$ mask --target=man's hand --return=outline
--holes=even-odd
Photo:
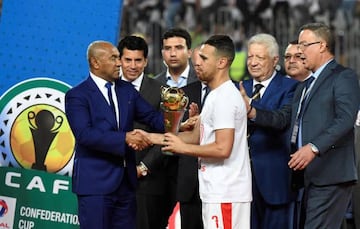
[[[189,131],[193,129],[199,117],[199,108],[197,104],[193,102],[189,105],[189,117],[186,121],[182,122],[180,126],[179,131]]]
[[[198,116],[200,112],[199,113],[199,108],[197,104],[193,102],[189,105],[189,117],[192,118],[190,117]]]
[[[305,169],[308,164],[314,159],[316,155],[315,154],[312,150],[310,144],[308,144],[302,147],[297,151],[293,154],[290,155],[291,158],[289,162],[288,163],[289,167],[295,171],[297,170],[301,170]]]
[[[199,118],[199,115],[191,117],[184,122],[181,123],[180,127],[180,131],[189,131],[193,129],[196,123]]]
[[[242,96],[246,106],[247,114],[248,118],[250,119],[254,119],[256,116],[256,109],[251,106],[251,100],[247,95],[242,83],[244,82],[241,82],[243,81],[239,82],[239,87],[240,93]]]
[[[162,147],[162,151],[169,151],[175,153],[179,153],[183,152],[184,149],[187,144],[183,142],[180,138],[172,133],[166,133],[165,132],[164,137],[162,144],[165,147]]]
[[[148,147],[153,144],[149,138],[149,133],[139,129],[133,129],[135,130],[126,133],[126,138],[125,140],[127,144],[135,150],[142,150]]]

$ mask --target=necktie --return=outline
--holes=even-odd
[[[259,83],[260,84],[256,84],[254,87],[255,89],[253,93],[251,98],[252,100],[256,100],[260,99],[260,91],[263,86],[264,88],[264,85],[263,85]]]
[[[308,90],[308,89],[313,81],[314,81],[315,77],[314,76],[310,76],[309,78],[305,80],[306,85],[305,86],[306,90]]]
[[[299,111],[298,118],[302,118],[303,115],[305,102],[308,96],[309,92],[309,90],[308,90],[311,84],[315,78],[313,76],[309,77],[306,81],[305,79],[305,86],[303,90],[303,95],[301,99]]]
[[[107,87],[108,93],[108,97],[110,105],[111,108],[113,112],[115,117],[116,117],[116,114],[114,102],[113,100],[111,88],[113,84],[111,82],[107,82],[105,85],[106,89]]]
[[[201,102],[201,106],[202,108],[208,95],[210,91],[210,88],[207,86],[206,86],[202,89],[204,94],[204,95]]]
[[[298,135],[300,122],[303,116],[304,110],[306,103],[307,98],[309,94],[309,89],[311,85],[315,78],[316,77],[312,76],[308,78],[308,79],[304,81],[305,85],[305,86],[303,89],[302,94],[297,112],[293,130],[291,140],[291,142],[297,146],[298,140]]]
[[[265,86],[259,83],[257,84],[255,84],[254,87],[255,88],[252,94],[251,98],[254,102],[255,101],[260,99],[260,92],[261,88],[262,88]],[[253,133],[254,132],[256,127],[255,126],[252,122],[248,122],[247,130],[248,134],[247,137],[249,138]]]

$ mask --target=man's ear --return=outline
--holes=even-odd
[[[90,64],[93,68],[98,69],[99,67],[99,60],[98,62],[97,58],[93,57],[90,57]]]

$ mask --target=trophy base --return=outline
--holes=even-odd
[[[170,156],[174,156],[174,153],[169,151],[162,151],[162,154]]]
[[[47,169],[46,165],[42,164],[33,163],[31,168],[34,169],[38,170],[47,171]]]

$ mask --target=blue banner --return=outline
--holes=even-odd
[[[97,0],[88,1],[82,0],[72,1],[32,0],[3,1],[0,22],[0,153],[0,228],[78,228],[77,207],[76,197],[71,191],[71,180],[75,141],[65,115],[64,104],[65,93],[73,86],[77,84],[88,76],[88,64],[86,58],[87,45],[95,40],[105,40],[116,44],[119,38],[122,1],[114,0],[105,1]]]

